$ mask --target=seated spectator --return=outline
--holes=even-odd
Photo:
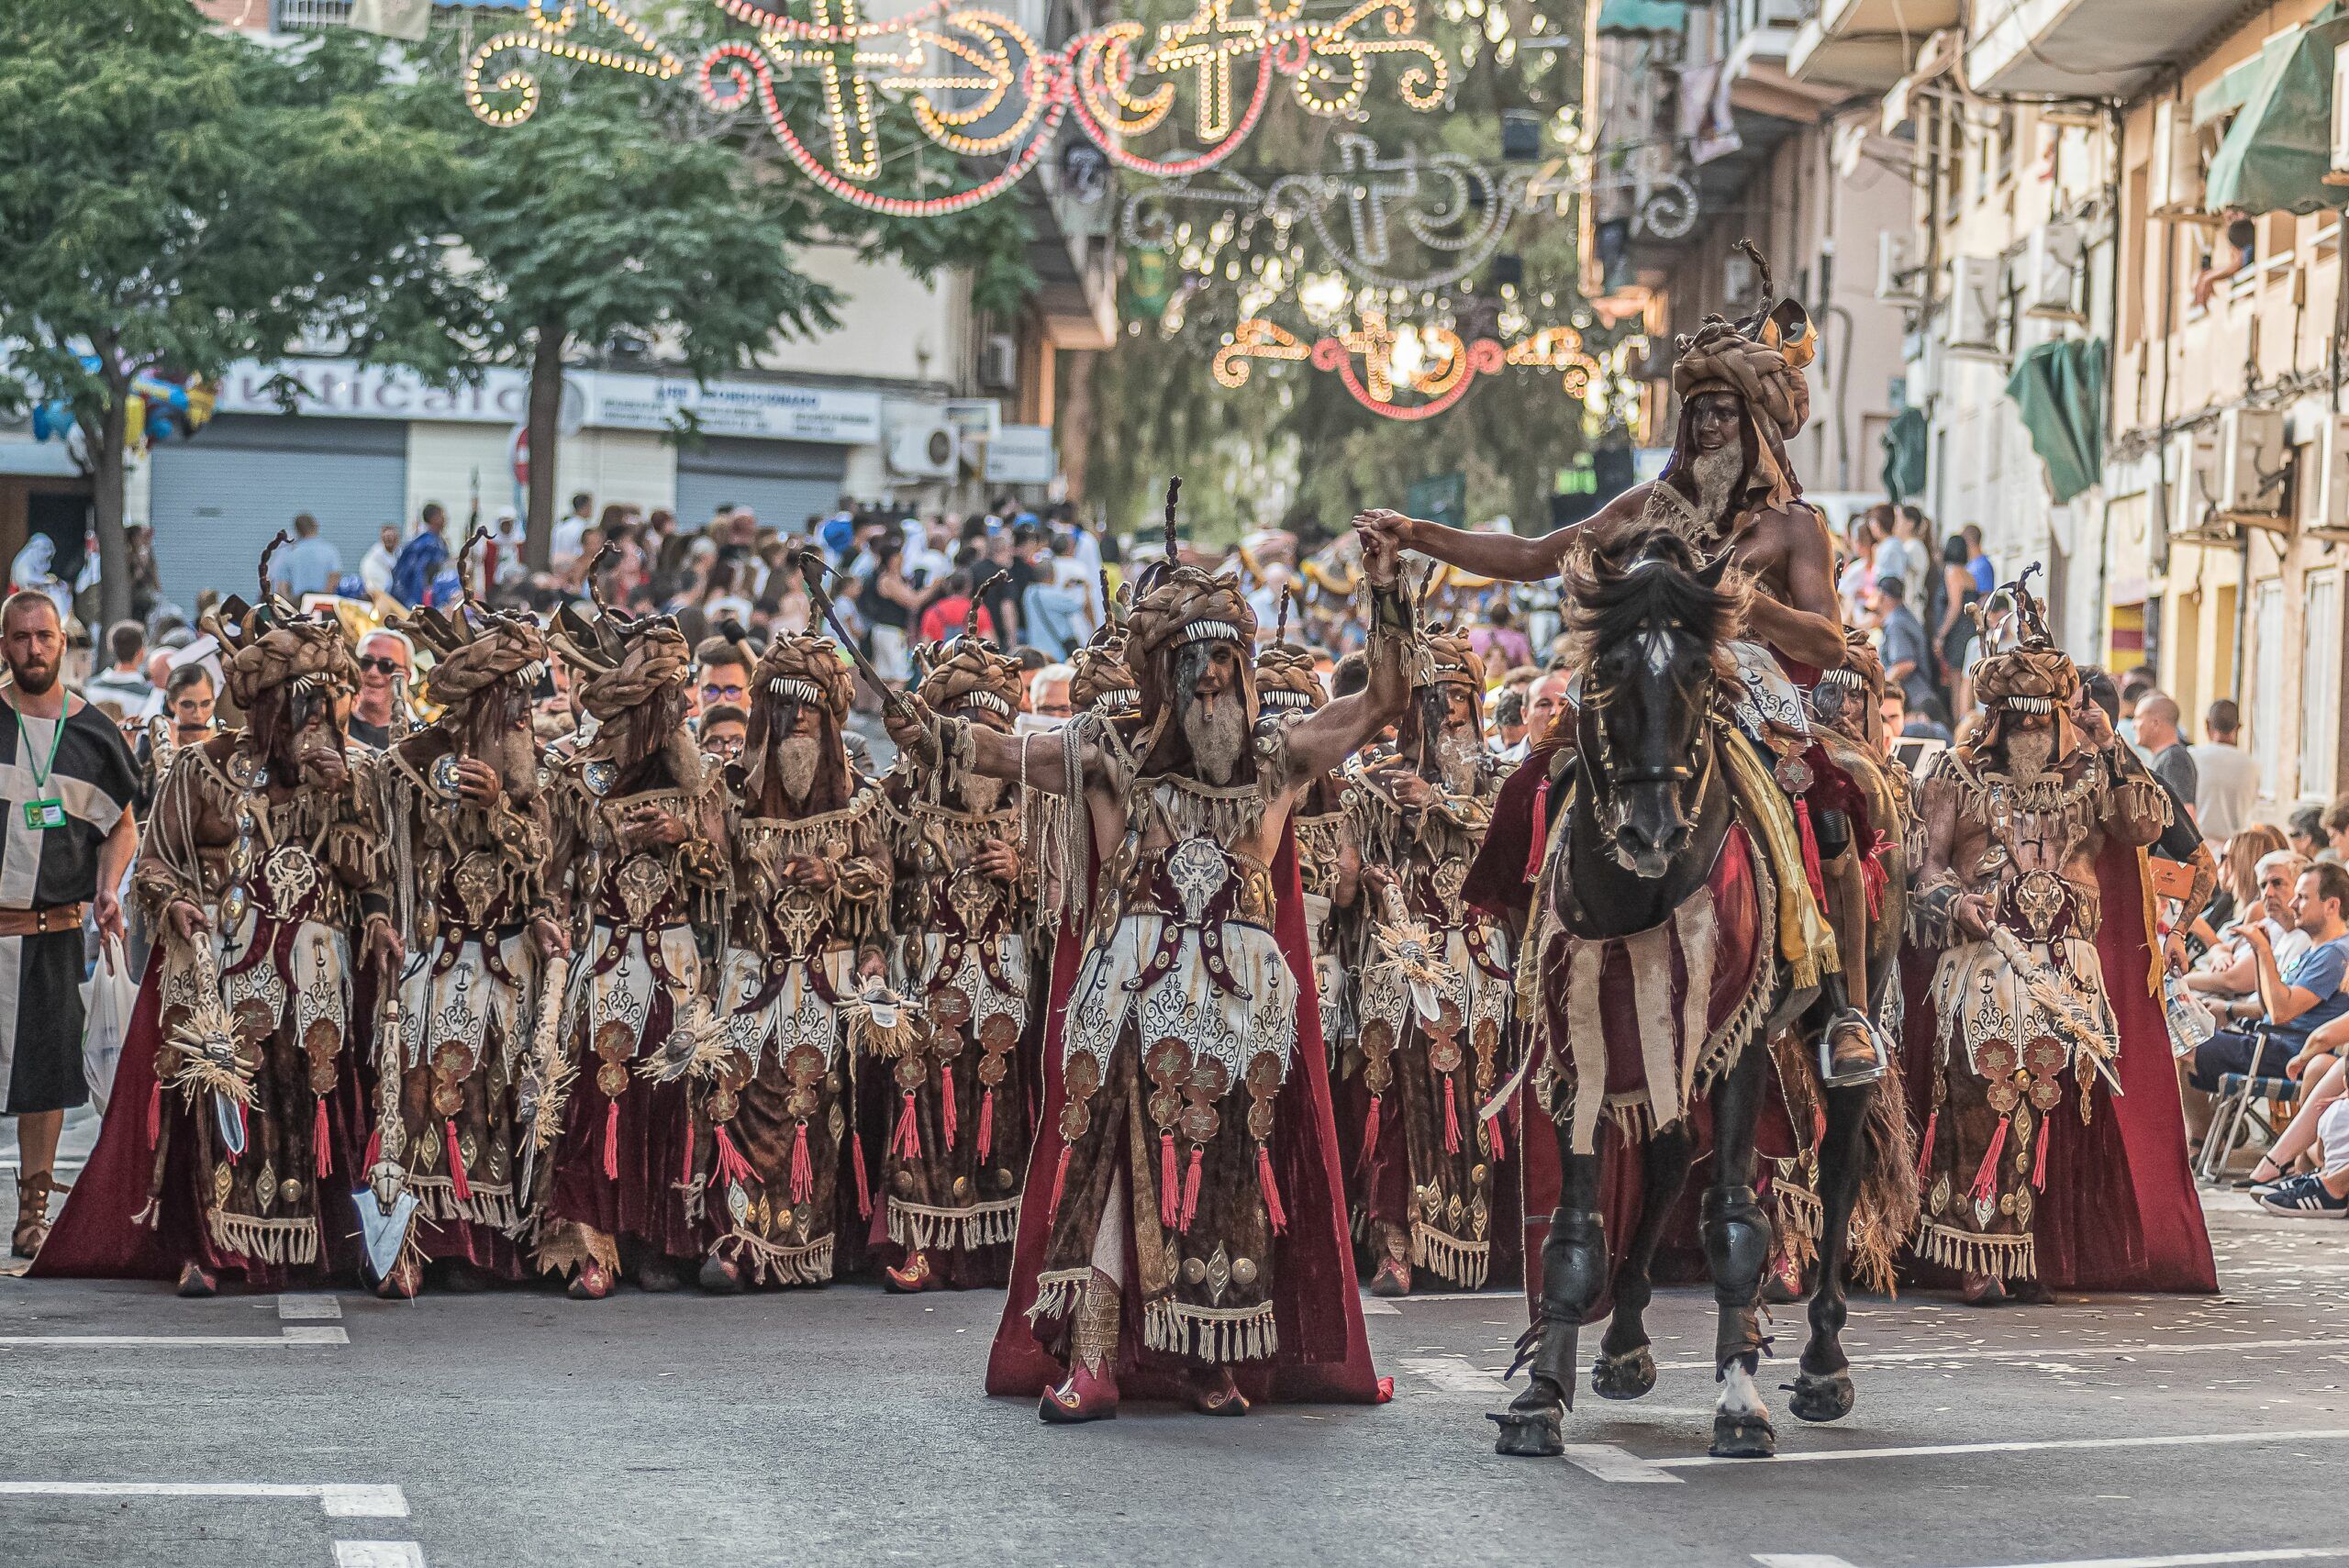
[[[2288,846],[2311,862],[2321,859],[2327,847],[2322,825],[2323,808],[2313,805],[2297,806],[2288,814],[2286,831]]]
[[[2288,1218],[2335,1218],[2349,1217],[2349,1099],[2341,1093],[2343,1075],[2341,1061],[2334,1059],[2321,1081],[2312,1086],[2299,1113],[2272,1151],[2285,1160],[2297,1160],[2301,1153],[2315,1152],[2318,1169],[2298,1176],[2282,1176],[2279,1162],[2264,1159],[2262,1163],[2276,1169],[2280,1179],[2256,1195],[2263,1209]],[[2297,1148],[2287,1148],[2296,1132],[2301,1134]]]
[[[2349,860],[2349,794],[2336,795],[2323,810],[2321,823],[2327,845],[2316,857],[2319,862],[2338,863]]]
[[[2265,929],[2267,947],[2280,971],[2293,968],[2313,944],[2310,934],[2298,929],[2292,912],[2292,891],[2310,862],[2288,850],[2268,852],[2256,862],[2257,895],[2243,902],[2239,919],[2227,929],[2205,955],[2205,961],[2185,977],[2186,987],[2213,998],[2233,999],[2256,996],[2258,989],[2258,962],[2246,928],[2256,926]]]
[[[2221,1074],[2277,1075],[2301,1054],[2315,1029],[2349,1010],[2349,994],[2342,988],[2349,973],[2349,924],[2343,916],[2349,904],[2349,870],[2330,863],[2312,866],[2298,879],[2290,910],[2294,924],[2308,936],[2311,946],[2287,970],[2279,963],[2266,926],[2249,921],[2242,927],[2257,967],[2257,995],[2229,1005],[2226,1017],[2234,1021],[2195,1050],[2187,1083],[2206,1096],[2216,1090]],[[2208,1128],[2209,1101],[2188,1096],[2188,1121]]]
[[[2343,1060],[2349,1051],[2349,1015],[2313,1030],[2310,1043],[2315,1051],[2297,1075],[2305,1089],[2294,1117],[2247,1175],[2234,1183],[2235,1188],[2258,1191],[2280,1185],[2317,1143],[2320,1122],[2326,1108],[2341,1097],[2349,1083],[2349,1063]]]

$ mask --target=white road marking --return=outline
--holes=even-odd
[[[1365,1297],[1361,1301],[1360,1309],[1364,1316],[1400,1316],[1399,1311],[1390,1301],[1375,1298]]]
[[[340,1540],[335,1543],[335,1568],[425,1568],[425,1560],[418,1543],[412,1541],[371,1541]]]
[[[63,1350],[170,1347],[277,1349],[349,1344],[348,1331],[338,1326],[287,1325],[275,1335],[0,1335],[0,1349]]]
[[[1459,1394],[1497,1395],[1508,1393],[1507,1385],[1487,1371],[1473,1364],[1463,1356],[1398,1357],[1400,1366],[1407,1372],[1424,1380],[1442,1392]]]
[[[1708,1455],[1646,1461],[1661,1468],[1684,1469],[1720,1466],[1750,1466],[1759,1463],[1809,1462],[2048,1451],[2206,1446],[2304,1441],[2334,1441],[2349,1438],[2349,1428],[2067,1440],[2024,1440],[1961,1444],[1780,1452],[1774,1460],[1720,1459]]]
[[[2183,1343],[2154,1341],[2082,1345],[2042,1344],[1996,1348],[1976,1347],[1941,1351],[1853,1353],[1849,1358],[1854,1366],[1912,1364],[1963,1361],[2071,1362],[2112,1357],[2142,1357],[2203,1353],[2283,1351],[2349,1351],[2349,1339],[2323,1338],[2255,1340],[2201,1341]],[[1709,1359],[1659,1363],[1658,1371],[1713,1371],[1715,1362]]]
[[[2200,1568],[2209,1565],[2333,1559],[2349,1556],[2349,1547],[2254,1549],[2232,1551],[2068,1561],[2054,1562],[1999,1565],[1996,1568]],[[1755,1553],[1753,1561],[1764,1568],[1854,1568],[1846,1560],[1830,1555],[1800,1553]]]
[[[340,1298],[328,1294],[281,1294],[277,1298],[277,1314],[282,1321],[339,1320],[343,1317]]]
[[[0,1499],[17,1496],[117,1497],[304,1498],[317,1500],[327,1518],[406,1518],[409,1509],[403,1490],[395,1485],[349,1484],[173,1483],[58,1481],[0,1481]]]
[[[1562,1449],[1564,1459],[1602,1481],[1621,1484],[1682,1484],[1681,1479],[1615,1445],[1599,1443],[1567,1443]]]

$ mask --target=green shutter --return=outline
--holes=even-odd
[[[2106,345],[2099,338],[2043,343],[2027,351],[2020,360],[2005,390],[2016,405],[2033,448],[2045,467],[2051,498],[2060,506],[2100,481],[2101,473],[2102,424],[2106,375]]]
[[[2349,39],[2349,20],[2335,6],[2307,28],[2269,40],[2257,61],[2257,76],[2213,159],[2207,176],[2204,206],[2213,213],[2237,208],[2254,216],[2282,210],[2302,215],[2343,206],[2349,193],[2323,183],[2331,166],[2331,118],[2335,47]]]

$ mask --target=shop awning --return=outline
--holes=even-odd
[[[2044,466],[2052,499],[2060,506],[2101,480],[2103,401],[2106,388],[2107,348],[2101,339],[2045,342],[2023,353],[2004,390],[2014,402],[2032,446]]]
[[[1605,0],[1598,23],[1598,32],[1640,32],[1679,33],[1685,29],[1687,6],[1687,0]]]
[[[2256,76],[2212,161],[2206,180],[2204,206],[2213,213],[2237,207],[2254,216],[2281,210],[2304,215],[2345,205],[2343,190],[2323,183],[2331,166],[2331,116],[2335,47],[2349,39],[2349,18],[2335,3],[2302,30],[2270,40],[2258,56]],[[2208,91],[2225,87],[2233,72]]]
[[[2192,106],[2192,122],[2197,128],[2243,106],[2262,80],[2266,65],[2266,52],[2279,44],[2296,43],[2300,30],[2297,27],[2267,41],[2261,52],[2244,59],[2195,95]]]
[[[1881,439],[1884,450],[1883,485],[1888,497],[1897,502],[1923,495],[1928,481],[1929,421],[1920,410],[1907,407],[1893,417]]]

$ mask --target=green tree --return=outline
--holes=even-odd
[[[88,6],[0,0],[0,401],[19,406],[32,395],[70,407],[93,484],[106,617],[127,615],[130,591],[123,525],[126,417],[133,377],[152,368],[213,377],[240,358],[276,358],[302,340],[328,339],[360,359],[381,357],[384,335],[410,313],[439,315],[449,303],[440,234],[454,172],[449,139],[399,122],[379,56],[357,39],[324,39],[284,51],[208,28],[186,0],[113,0]]]
[[[529,370],[528,555],[543,567],[556,517],[554,449],[566,365],[629,337],[651,341],[657,355],[704,381],[751,363],[778,336],[834,327],[835,291],[799,271],[800,255],[813,244],[849,244],[869,258],[892,257],[923,278],[951,266],[969,267],[979,308],[1013,309],[1036,283],[1023,258],[1030,227],[1008,199],[945,219],[885,218],[828,197],[783,161],[755,117],[709,112],[684,83],[532,55],[521,64],[540,84],[536,110],[518,125],[491,126],[471,114],[457,85],[466,36],[457,22],[443,23],[425,51],[429,63],[413,93],[421,117],[463,142],[470,174],[455,226],[476,308],[452,318],[458,330],[410,343],[407,357],[426,373],[449,372],[470,361],[525,365]],[[681,58],[695,58],[698,43],[683,30],[663,37]],[[905,136],[905,111],[894,109],[884,134]],[[811,96],[809,73],[783,91]]]

